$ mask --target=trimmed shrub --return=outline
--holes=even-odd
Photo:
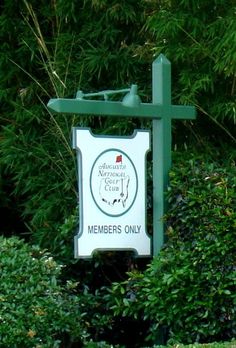
[[[179,348],[235,348],[236,344],[236,340],[229,342],[215,342],[207,344],[197,344],[183,345],[179,344],[178,347]],[[155,348],[166,348],[166,346],[164,346],[156,345],[152,347]],[[169,348],[174,346],[172,346],[170,344]]]
[[[112,293],[110,297],[111,305],[116,315],[131,316],[139,320],[145,320],[150,322],[149,340],[155,341],[159,328],[166,328],[170,339],[174,342],[188,343],[197,342],[209,342],[232,339],[236,334],[236,294],[235,290],[236,280],[236,214],[235,210],[236,202],[235,163],[224,159],[224,167],[215,161],[207,162],[203,156],[195,156],[195,160],[186,160],[186,155],[178,158],[176,169],[175,167],[171,174],[171,183],[168,195],[170,208],[166,217],[168,241],[159,255],[155,257],[147,269],[143,274],[137,271],[130,273],[128,281],[114,284]]]
[[[76,297],[74,292],[78,284],[69,281],[65,284],[60,283],[61,266],[57,264],[49,254],[35,246],[31,247],[15,237],[6,239],[0,236],[0,344],[1,348],[37,348],[45,348],[72,347],[72,342],[77,342],[81,347],[90,337],[88,331],[89,325],[89,321],[96,321],[96,316],[90,319],[87,306],[91,306],[95,303],[91,295],[85,293]]]

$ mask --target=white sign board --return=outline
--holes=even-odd
[[[75,257],[91,257],[93,252],[99,250],[135,250],[139,256],[147,256],[151,255],[151,240],[146,231],[146,175],[145,164],[146,154],[150,148],[150,131],[135,131],[133,135],[129,137],[99,136],[92,134],[89,128],[73,128],[73,147],[77,150],[78,158],[79,180],[80,224],[78,233],[75,237]]]

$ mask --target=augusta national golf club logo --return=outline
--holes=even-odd
[[[135,167],[129,156],[119,149],[110,149],[101,153],[94,162],[91,170],[90,179],[90,187],[92,196],[95,203],[103,213],[112,216],[119,216],[125,214],[132,206],[136,198],[138,186],[138,179]]]

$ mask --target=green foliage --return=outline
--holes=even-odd
[[[168,195],[170,207],[166,220],[168,228],[168,241],[160,254],[153,259],[147,270],[142,273],[136,271],[129,274],[129,279],[122,283],[114,283],[110,299],[115,315],[132,316],[139,320],[143,319],[150,323],[150,334],[148,338],[155,341],[159,327],[168,329],[170,339],[175,342],[187,343],[202,342],[211,342],[219,340],[227,340],[235,337],[236,317],[236,295],[235,291],[236,277],[236,257],[235,253],[236,247],[236,189],[236,172],[235,163],[231,160],[224,162],[224,167],[220,166],[220,161],[206,159],[203,154],[194,159],[189,159],[181,154],[175,156],[178,160],[174,169],[171,174],[171,181]],[[213,157],[217,156],[216,150]]]
[[[108,318],[104,316],[100,309],[102,301],[99,294],[91,295],[86,287],[81,287],[78,282],[68,281],[62,284],[61,277],[62,266],[56,263],[52,257],[46,252],[34,246],[30,247],[21,240],[14,237],[8,239],[1,237],[0,242],[0,339],[2,348],[30,348],[34,347],[41,348],[71,347],[71,343],[75,342],[81,346],[87,347],[87,343],[91,341],[91,333],[95,339],[99,331],[103,332],[104,328],[109,326]]]
[[[186,125],[198,140],[207,128],[206,116],[211,118],[232,141],[235,109],[235,49],[233,11],[233,3],[223,3],[219,0],[215,0],[213,9],[210,1],[195,5],[192,1],[186,0],[180,2],[158,1],[118,1],[114,0],[74,1],[59,0],[49,3],[43,0],[38,7],[38,1],[21,0],[13,4],[10,0],[1,5],[0,24],[0,38],[3,43],[0,48],[0,63],[1,79],[0,83],[1,117],[2,128],[1,133],[0,160],[2,181],[7,180],[7,186],[17,204],[16,209],[26,226],[20,233],[29,233],[33,241],[48,249],[65,261],[72,255],[70,241],[75,229],[68,221],[76,221],[77,189],[75,155],[71,148],[71,129],[74,125],[89,126],[99,132],[122,134],[132,133],[134,128],[147,126],[146,122],[109,118],[94,119],[90,117],[84,118],[73,115],[51,114],[45,106],[51,97],[74,97],[78,89],[85,91],[126,87],[132,83],[138,83],[143,101],[150,101],[151,74],[150,69],[154,57],[161,52],[167,55],[173,65],[173,102],[178,103],[188,103],[197,105],[200,117],[195,128],[191,123],[181,123],[174,128],[176,141],[182,140],[183,129]],[[8,200],[8,193],[2,195],[3,202]]]
[[[235,5],[233,1],[209,0],[154,1],[114,0],[61,0],[51,1],[21,0],[17,1],[5,0],[0,6],[0,72],[1,130],[0,157],[1,177],[0,208],[16,212],[17,232],[29,236],[31,241],[49,250],[58,260],[68,264],[73,262],[73,237],[77,220],[77,179],[75,155],[71,148],[71,127],[76,126],[89,126],[98,133],[123,135],[132,132],[134,128],[150,126],[143,121],[108,118],[79,117],[74,115],[51,114],[46,107],[48,99],[58,97],[74,97],[78,89],[88,92],[103,89],[126,87],[132,83],[138,83],[142,100],[150,102],[151,94],[151,63],[160,52],[164,53],[172,62],[173,103],[195,104],[198,110],[198,119],[194,124],[189,122],[174,124],[174,143],[178,145],[183,139],[187,143],[193,138],[203,145],[202,151],[210,152],[203,140],[205,135],[230,142],[235,140],[235,61]],[[234,234],[235,228],[233,167],[223,160],[220,164],[197,155],[194,150],[192,154],[194,160],[182,161],[181,155],[177,158],[179,166],[171,174],[172,185],[168,194],[170,213],[166,218],[169,240],[165,250],[150,266],[144,275],[135,272],[127,283],[114,285],[116,313],[144,318],[152,323],[150,337],[154,338],[156,327],[163,325],[170,328],[170,334],[175,340],[192,341],[231,337],[235,318],[233,284],[235,280]],[[53,315],[51,303],[45,293],[38,300],[47,302],[50,307],[48,321],[43,321],[46,331],[41,330],[42,336],[51,337],[51,346],[64,335],[80,335],[91,346],[107,346],[103,339],[112,322],[101,293],[96,292],[96,288],[121,277],[132,261],[126,262],[122,256],[110,258],[106,255],[101,255],[90,263],[78,262],[73,277],[90,283],[88,288],[84,285],[79,286],[78,319],[76,329],[68,314],[76,311],[69,306],[67,290],[59,283],[47,285],[59,290],[53,296],[62,304],[63,320],[59,315],[55,318],[56,328],[52,322]],[[19,334],[17,340],[25,338],[32,343],[37,337],[31,327],[24,328],[23,324],[32,322],[36,326],[46,318],[42,315],[33,319],[32,310],[28,316],[30,322],[23,315],[31,307],[24,296],[28,309],[19,302],[19,310],[23,309],[16,332],[29,332],[29,338]],[[24,283],[37,306],[37,299],[33,297],[34,285]],[[36,252],[38,262],[43,264],[41,257],[47,259],[47,254]],[[5,225],[1,232],[12,233]],[[25,227],[19,226],[19,218],[24,221]],[[72,295],[69,300],[74,303],[75,299]],[[92,287],[95,296],[89,292]],[[226,150],[227,156],[234,157]],[[146,325],[141,333],[145,334]]]
[[[178,347],[181,348],[216,348],[234,348],[235,346],[235,341],[230,341],[232,342],[217,342],[206,344],[194,344],[186,345],[178,344]],[[156,345],[152,348],[162,348],[167,346],[158,346]],[[172,347],[172,345],[170,345],[167,347]],[[174,347],[176,347],[175,344]]]
[[[210,122],[222,133],[226,134],[235,142],[235,131],[231,128],[236,122],[236,82],[235,78],[236,64],[236,41],[235,0],[225,2],[221,0],[191,1],[193,0],[169,1],[149,2],[150,7],[145,26],[147,34],[151,34],[150,41],[152,50],[158,54],[163,51],[173,64],[173,92],[176,103],[193,104],[198,108],[199,121],[202,126]]]
[[[20,233],[29,234],[32,241],[48,249],[66,263],[73,258],[73,248],[72,243],[77,217],[77,179],[75,154],[71,147],[71,128],[76,125],[89,126],[98,130],[104,129],[108,132],[132,132],[135,125],[131,121],[125,124],[119,119],[114,125],[108,120],[99,119],[95,122],[91,116],[86,119],[77,116],[53,115],[45,108],[50,97],[74,97],[77,89],[90,90],[98,88],[112,88],[126,86],[136,79],[137,71],[144,63],[134,57],[136,48],[143,39],[135,34],[137,26],[141,29],[141,22],[137,21],[137,13],[142,18],[143,5],[134,6],[132,0],[121,3],[116,1],[110,2],[67,1],[58,1],[49,6],[48,2],[42,2],[39,8],[36,1],[19,1],[16,5],[7,1],[2,8],[0,19],[0,38],[4,44],[0,49],[0,68],[2,72],[0,87],[0,98],[3,106],[0,157],[3,182],[7,178],[12,196],[17,198],[19,213],[26,226]],[[131,33],[127,36],[127,29]],[[13,19],[15,26],[11,25]]]
[[[118,347],[122,348],[122,346],[116,345],[111,345],[103,341],[99,342],[95,342],[91,341],[86,344],[86,348],[118,348]]]

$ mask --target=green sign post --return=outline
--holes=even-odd
[[[66,99],[62,98],[52,99],[48,102],[48,108],[55,112],[62,113],[68,113],[85,115],[106,116],[138,117],[152,119],[153,167],[153,256],[157,255],[163,245],[164,239],[164,225],[163,218],[165,211],[165,203],[164,192],[166,191],[168,183],[168,176],[171,166],[171,123],[172,119],[195,119],[195,108],[192,106],[171,105],[171,65],[164,55],[160,54],[153,63],[152,68],[152,103],[139,103],[139,99],[136,93],[137,86],[133,85],[131,90],[127,89],[116,91],[105,91],[96,93],[84,94],[79,90],[75,99]],[[128,92],[132,93],[131,98],[134,102],[132,106],[128,103],[127,95],[123,102],[111,101],[107,100],[110,94]],[[84,97],[91,97],[103,94],[105,101],[97,100],[85,100]]]

